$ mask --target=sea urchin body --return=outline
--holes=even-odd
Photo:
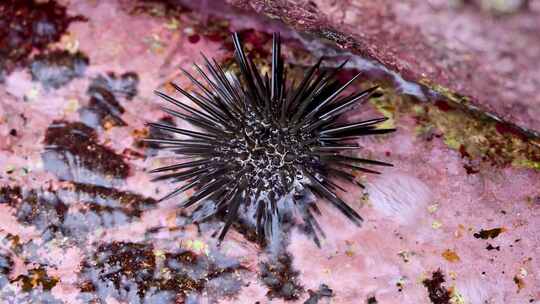
[[[280,53],[280,39],[277,33],[273,38],[271,71],[263,76],[250,58],[244,54],[238,35],[234,33],[235,58],[240,70],[239,76],[225,72],[219,64],[204,57],[206,71],[195,65],[203,81],[184,71],[198,91],[189,93],[173,83],[174,88],[189,99],[194,106],[182,102],[161,92],[156,93],[177,108],[164,108],[165,112],[190,124],[195,128],[185,129],[161,123],[149,123],[150,127],[169,132],[176,136],[172,138],[152,138],[147,140],[181,155],[184,162],[155,169],[150,172],[163,174],[156,179],[177,181],[182,185],[161,200],[174,197],[190,189],[195,189],[195,193],[180,203],[181,208],[192,208],[197,221],[202,221],[217,214],[225,214],[225,224],[219,236],[220,242],[237,218],[240,212],[251,215],[257,228],[257,235],[260,241],[266,240],[279,225],[280,207],[287,203],[297,207],[301,212],[304,224],[311,230],[321,231],[313,214],[319,212],[316,204],[300,206],[304,202],[298,198],[308,191],[339,209],[348,218],[358,225],[362,220],[361,216],[337,195],[338,190],[345,191],[331,179],[341,179],[350,183],[356,183],[352,170],[375,173],[362,165],[390,165],[383,162],[351,156],[346,152],[360,147],[354,140],[361,136],[388,133],[394,129],[381,129],[376,126],[386,118],[377,118],[365,121],[343,122],[342,115],[367,99],[375,92],[376,87],[344,96],[343,92],[359,75],[342,85],[335,78],[340,68],[325,72],[321,68],[322,58],[306,72],[304,78],[297,84],[286,79],[287,74]]]

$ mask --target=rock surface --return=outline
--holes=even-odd
[[[340,47],[374,60],[399,73],[407,80],[423,83],[428,87],[444,92],[448,89],[460,95],[467,96],[473,104],[526,128],[538,131],[540,127],[540,0],[526,1],[482,1],[413,0],[407,1],[322,0],[308,1],[282,0],[273,1],[253,0],[229,0],[233,5],[279,19],[299,30],[332,40]],[[520,2],[512,6],[510,2]]]

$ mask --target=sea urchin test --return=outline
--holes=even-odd
[[[157,180],[170,180],[180,185],[161,200],[171,199],[192,188],[195,192],[181,201],[179,205],[197,215],[196,221],[204,221],[218,214],[223,215],[225,222],[219,235],[220,242],[240,214],[250,216],[255,224],[258,241],[271,239],[272,231],[280,227],[280,210],[286,204],[298,209],[305,226],[312,231],[323,233],[314,215],[320,213],[316,203],[330,203],[355,224],[361,224],[362,217],[338,196],[338,191],[345,191],[334,179],[340,179],[347,183],[358,184],[352,171],[378,173],[364,166],[369,165],[391,165],[380,161],[351,156],[351,151],[361,148],[354,140],[362,136],[388,133],[395,130],[378,128],[378,124],[387,119],[383,117],[351,122],[343,120],[343,114],[370,98],[376,91],[377,87],[346,95],[342,93],[357,79],[359,73],[343,85],[335,77],[344,64],[336,69],[321,69],[322,58],[305,72],[304,78],[297,81],[288,80],[280,50],[280,36],[273,34],[271,70],[263,75],[252,59],[245,54],[238,35],[234,33],[233,40],[239,73],[226,72],[218,63],[203,56],[206,70],[194,65],[201,79],[183,70],[197,90],[189,92],[175,84],[170,84],[192,102],[186,103],[160,92],[156,93],[175,107],[162,109],[167,113],[193,126],[187,129],[161,123],[149,123],[150,127],[171,133],[172,138],[151,138],[146,140],[181,156],[182,162],[152,170],[151,173],[161,173]],[[315,194],[321,202],[307,204],[302,198],[307,193]]]

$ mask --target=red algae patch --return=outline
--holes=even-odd
[[[13,282],[20,282],[22,285],[22,290],[25,292],[29,292],[36,288],[41,288],[45,291],[49,291],[59,282],[59,278],[49,276],[46,271],[42,266],[38,268],[34,268],[29,270],[27,275],[21,275],[14,279]]]
[[[70,23],[74,21],[82,21],[86,19],[81,16],[69,16],[65,7],[59,4],[55,1],[38,1],[30,0],[26,1],[14,0],[5,0],[0,3],[0,80],[2,80],[5,73],[11,72],[14,68],[23,66],[27,63],[27,59],[34,50],[41,51],[45,50],[49,44],[60,40],[61,36],[65,33]]]
[[[42,155],[44,163],[45,169],[57,175],[60,180],[64,180],[94,184],[101,185],[111,185],[117,180],[123,180],[129,175],[129,165],[125,163],[122,156],[118,155],[113,151],[97,142],[97,133],[91,128],[79,122],[54,121],[49,127],[45,134],[45,151]]]

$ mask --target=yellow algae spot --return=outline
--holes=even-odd
[[[199,251],[203,249],[205,245],[202,241],[198,240],[194,240],[196,241],[193,241],[193,249]]]
[[[456,139],[449,136],[446,136],[444,139],[445,144],[450,148],[453,149],[458,150],[461,145],[461,143]]]
[[[158,250],[154,250],[154,256],[158,259],[165,259],[166,255],[165,257],[165,252],[162,250],[156,249]]]
[[[412,110],[415,114],[419,115],[420,114],[424,114],[426,112],[424,107],[419,105],[413,105]]]
[[[395,103],[393,101],[394,98],[387,96],[391,96],[386,94],[381,97],[375,98],[371,98],[370,101],[376,108],[378,111],[389,119],[383,122],[384,123],[379,124],[377,128],[383,129],[388,128],[395,128],[396,114],[397,111]]]
[[[76,53],[79,49],[79,45],[80,45],[79,41],[73,33],[69,33],[64,35],[61,37],[60,43],[64,49],[71,53]]]
[[[395,119],[394,117],[395,115],[393,107],[387,108],[389,107],[379,106],[376,108],[386,117],[389,119],[379,124],[378,125],[377,129],[388,129],[395,128]]]
[[[473,135],[469,138],[473,143],[478,144],[486,144],[488,143],[488,139],[485,136],[481,135]]]
[[[73,113],[77,111],[79,107],[79,101],[75,98],[71,98],[67,100],[66,106],[64,111],[67,113]]]
[[[444,258],[448,261],[452,263],[459,262],[460,260],[460,258],[455,251],[448,249],[447,249],[441,254],[443,258]]]
[[[461,295],[457,289],[453,287],[452,289],[450,301],[448,301],[452,304],[466,304],[465,298]]]
[[[454,233],[454,237],[456,238],[460,238],[464,235],[464,231],[466,228],[461,223],[460,225],[459,223],[458,228]]]
[[[429,125],[417,125],[414,130],[414,134],[417,136],[427,136],[435,133],[435,129],[433,126]]]
[[[540,162],[527,159],[515,159],[511,164],[517,167],[535,169],[540,170]]]
[[[131,134],[134,138],[138,140],[146,138],[149,136],[149,132],[150,133],[148,128],[143,128],[145,129],[134,129],[131,133]]]
[[[270,68],[270,66],[264,65],[266,66],[262,66],[261,69],[261,75],[264,75],[268,73],[271,73]]]
[[[171,94],[175,92],[176,90],[172,84],[171,82],[167,82],[167,83],[163,85],[163,92],[165,93],[169,93]]]
[[[471,111],[462,105],[470,104],[470,99],[456,94],[446,88],[435,85],[427,79],[420,79],[421,83],[442,94],[447,100],[440,105],[434,104],[419,104],[403,95],[397,96],[395,91],[389,88],[384,88],[385,93],[383,97],[370,99],[372,103],[381,113],[393,118],[385,123],[396,121],[402,115],[413,115],[418,121],[415,127],[416,134],[422,137],[426,135],[430,137],[435,134],[442,135],[445,142],[450,149],[458,150],[464,146],[471,159],[481,160],[496,165],[507,165],[511,164],[516,167],[522,167],[540,170],[540,163],[537,158],[540,153],[540,140],[533,140],[517,134],[515,129],[508,130],[504,123],[499,122],[488,115],[475,111]]]
[[[34,86],[25,94],[25,99],[28,101],[32,101],[38,98],[40,93],[40,92],[39,88]]]
[[[145,38],[144,42],[148,45],[150,51],[155,54],[160,54],[164,52],[166,46],[159,35],[157,34],[153,34],[150,36]]]
[[[103,126],[106,131],[107,131],[111,130],[114,126],[114,122],[109,119],[106,119],[104,123],[104,126]]]
[[[209,249],[207,244],[199,240],[189,240],[185,242],[185,248],[192,250],[195,252],[200,253],[207,255],[209,254]]]
[[[351,257],[355,255],[354,244],[354,242],[346,240],[345,242],[347,246],[346,251],[345,249],[345,254],[349,257]]]
[[[432,222],[432,228],[434,229],[438,229],[442,227],[442,223],[440,221],[436,220]]]
[[[166,23],[165,24],[165,28],[172,31],[172,30],[176,30],[180,27],[180,23],[178,19],[174,18],[172,18]]]
[[[14,167],[16,166],[9,164],[11,165],[7,165],[4,170],[6,174],[10,174],[14,172],[16,168]]]
[[[429,205],[427,209],[429,213],[433,213],[432,214],[436,212],[438,209],[439,206],[436,202],[435,204]]]
[[[176,212],[172,212],[168,214],[165,219],[166,222],[168,227],[173,227],[177,226],[176,223],[177,215],[176,217]]]
[[[363,196],[360,196],[360,204],[363,206],[371,207],[372,205],[369,198],[369,194],[366,192],[361,195]]]

